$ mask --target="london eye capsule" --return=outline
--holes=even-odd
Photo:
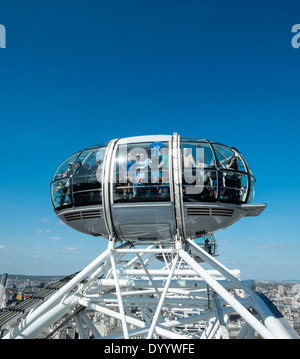
[[[179,136],[177,133],[169,135],[142,136],[118,139],[79,151],[64,161],[55,172],[51,184],[51,197],[56,214],[64,223],[81,232],[95,236],[134,242],[169,242],[176,237],[194,239],[207,236],[231,225],[243,217],[260,215],[266,204],[253,204],[255,185],[255,179],[247,163],[237,149],[204,139]]]

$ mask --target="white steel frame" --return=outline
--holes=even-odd
[[[74,316],[80,338],[86,339],[84,324],[88,327],[94,338],[101,339],[141,338],[154,339],[162,338],[171,339],[196,339],[229,338],[227,323],[231,313],[238,313],[243,319],[245,323],[238,335],[238,339],[254,337],[255,333],[266,339],[299,338],[287,321],[277,318],[255,292],[253,281],[241,281],[237,270],[231,271],[191,240],[184,241],[176,239],[168,245],[156,242],[134,244],[127,242],[117,246],[115,241],[110,239],[106,250],[44,303],[31,311],[22,322],[5,335],[3,339],[31,339],[41,336],[45,336],[52,332],[54,324],[62,321],[65,315]],[[106,317],[115,318],[121,322],[122,331],[102,337],[87,313],[92,310],[100,313]],[[194,255],[201,258],[202,262],[198,263]],[[212,268],[204,269],[205,265]],[[156,260],[158,255],[161,260]]]

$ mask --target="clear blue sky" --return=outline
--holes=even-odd
[[[1,122],[0,231],[0,273],[21,274],[70,274],[88,265],[106,246],[106,240],[83,235],[60,223],[52,208],[49,192],[51,176],[62,161],[79,149],[115,138],[146,134],[178,134],[208,138],[238,148],[249,163],[257,180],[255,203],[267,203],[268,207],[259,217],[244,219],[227,229],[216,234],[219,246],[220,261],[230,268],[240,268],[243,279],[300,279],[299,202],[300,167],[299,163],[300,77],[300,49],[291,47],[292,25],[300,23],[300,3],[296,1],[228,1],[127,0],[104,1],[52,0],[12,0],[0,2],[0,23],[6,27],[6,49],[0,49],[0,118]]]

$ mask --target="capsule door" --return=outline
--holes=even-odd
[[[120,239],[130,241],[146,241],[148,240],[169,241],[175,236],[176,230],[174,216],[174,208],[170,177],[170,169],[172,165],[169,142],[171,136],[145,136],[137,142],[133,142],[127,139],[123,139],[118,142],[115,147],[112,154],[112,160],[110,166],[110,205],[112,226],[116,236]]]

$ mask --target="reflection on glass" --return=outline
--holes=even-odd
[[[182,164],[182,174],[183,196],[183,201],[199,201],[203,200],[207,201],[214,200],[217,189],[215,182],[216,178],[216,173],[214,163],[214,158],[212,150],[209,144],[193,142],[181,142]]]
[[[114,202],[143,201],[163,201],[170,200],[169,183],[169,163],[168,142],[150,142],[148,143],[126,144],[118,146],[114,166]]]
[[[51,194],[53,203],[56,209],[62,209],[72,205],[76,206],[98,204],[102,203],[102,168],[106,147],[97,147],[82,152],[78,158],[79,153],[72,156],[59,167],[54,176],[51,186]]]
[[[75,164],[73,179],[73,198],[75,206],[83,205],[87,205],[98,204],[102,203],[102,178],[103,162],[105,154],[106,147],[101,148],[95,148],[84,151],[79,157]]]
[[[182,162],[182,175],[183,197],[183,201],[210,201],[214,202],[218,201],[222,202],[239,204],[240,203],[246,203],[248,194],[249,184],[248,175],[244,161],[237,151],[223,145],[212,143],[207,143],[192,141],[181,142]],[[254,190],[251,189],[251,194],[248,202],[253,199]]]
[[[183,177],[183,201],[212,201],[214,202],[219,201],[231,203],[246,203],[248,190],[248,176],[245,174],[237,171],[219,170],[204,170],[202,184],[200,180],[198,186],[196,181],[188,185]],[[189,189],[194,188],[194,193]]]
[[[225,167],[225,165],[229,162],[231,158],[235,156],[234,152],[229,148],[224,146],[218,145],[213,145],[215,151],[216,157],[219,163]]]
[[[247,173],[247,167],[243,159],[237,151],[229,147],[215,143],[200,141],[181,141],[182,165],[182,175],[183,201],[193,201],[214,202],[218,201],[222,202],[239,204],[240,203],[252,202],[254,194],[254,178],[251,179],[251,186],[249,199],[247,199],[250,185],[249,182],[250,174]]]
[[[76,160],[79,154],[80,153],[76,153],[63,162],[57,170],[54,175],[52,181],[65,177],[69,177],[72,175],[74,167],[74,163]]]
[[[59,180],[52,184],[51,189],[52,198],[55,208],[63,206],[67,206],[71,205],[71,200],[70,183],[70,179],[61,179],[63,180]]]

